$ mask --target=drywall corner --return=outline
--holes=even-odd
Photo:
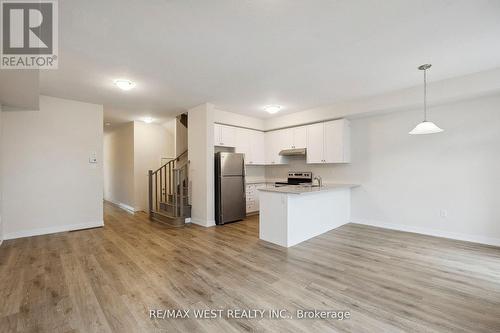
[[[212,104],[207,103],[188,110],[188,156],[190,163],[189,170],[190,178],[189,183],[192,208],[192,222],[205,227],[209,227],[214,225],[214,144],[214,126],[213,128],[215,108]]]

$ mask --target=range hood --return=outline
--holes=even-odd
[[[285,149],[280,151],[279,155],[282,156],[305,156],[306,154],[306,148],[297,148],[293,149]]]

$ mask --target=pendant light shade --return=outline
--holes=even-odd
[[[429,64],[425,64],[418,67],[418,69],[424,71],[424,118],[423,122],[419,123],[413,130],[409,132],[410,135],[433,134],[445,131],[439,127],[434,123],[427,120],[427,70],[433,65]]]
[[[440,128],[432,122],[428,121],[424,121],[417,125],[413,130],[408,133],[412,135],[425,134],[431,134],[443,132],[444,130]]]

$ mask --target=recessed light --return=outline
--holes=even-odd
[[[280,105],[268,105],[264,107],[264,110],[271,114],[274,114],[278,112],[282,109],[282,106]]]
[[[125,91],[128,91],[134,88],[137,85],[132,81],[124,79],[116,79],[115,81],[114,79],[114,84],[119,88]]]
[[[154,120],[154,119],[150,117],[147,117],[143,119],[144,122],[148,124],[152,123]]]

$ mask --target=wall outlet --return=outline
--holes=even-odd
[[[447,218],[448,216],[448,211],[444,209],[441,209],[440,212],[440,217],[443,218]]]

